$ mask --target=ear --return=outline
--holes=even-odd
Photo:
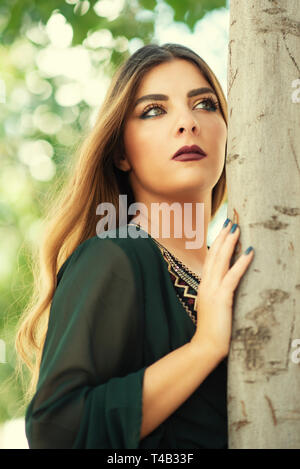
[[[115,166],[122,171],[126,172],[130,170],[131,168],[131,166],[126,155],[125,154],[121,154],[121,156],[117,154],[114,154],[113,157],[113,161]]]

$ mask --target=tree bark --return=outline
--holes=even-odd
[[[228,216],[240,224],[241,234],[233,261],[250,245],[254,246],[255,256],[236,290],[234,304],[232,339],[228,362],[228,390],[229,448],[300,448],[300,359],[300,346],[296,339],[300,339],[300,137],[300,15],[299,0],[231,0],[228,66],[228,102],[229,116],[226,170],[228,189]]]

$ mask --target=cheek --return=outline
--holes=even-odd
[[[216,123],[215,124],[211,130],[210,134],[211,134],[213,140],[212,141],[215,148],[216,149],[223,152],[225,148],[227,137],[227,128],[225,123],[223,120]]]
[[[222,121],[222,122],[219,126],[217,133],[216,144],[217,145],[216,152],[218,156],[219,165],[223,168],[225,161],[226,146],[227,136],[227,129],[226,125],[224,121]]]
[[[222,120],[220,123],[218,131],[219,139],[219,140],[221,143],[221,145],[225,145],[226,144],[227,136],[227,128],[226,123]]]
[[[152,165],[156,158],[159,160],[159,156],[161,149],[161,143],[153,131],[153,127],[148,127],[145,125],[142,130],[138,125],[136,125],[133,123],[129,123],[124,130],[124,144],[126,153],[128,158],[134,167],[147,165],[151,163]]]

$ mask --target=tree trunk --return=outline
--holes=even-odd
[[[227,167],[228,201],[228,216],[240,224],[241,232],[239,245],[234,256],[234,261],[250,245],[254,246],[255,256],[241,281],[235,294],[232,339],[228,362],[228,392],[229,448],[300,448],[300,221],[300,15],[299,0],[249,0],[245,1],[231,0],[228,75],[228,103],[229,114]]]

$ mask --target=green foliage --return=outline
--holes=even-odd
[[[174,17],[174,21],[185,22],[192,30],[195,25],[195,23],[201,19],[207,12],[217,8],[226,7],[226,0],[200,0],[202,1],[187,0],[183,1],[179,0],[166,0],[166,4],[167,3],[172,7],[175,13]]]
[[[139,3],[142,8],[149,10],[153,10],[155,7],[157,2],[155,1],[157,0],[140,0],[140,2]]]
[[[146,35],[149,41],[149,37],[150,24],[145,32],[143,22],[142,27],[134,18],[136,12],[144,9],[153,11],[157,4],[157,0],[138,0],[134,2],[127,0],[123,11],[118,18],[118,22],[114,25],[105,18],[97,16],[93,7],[97,2],[94,0],[89,1],[90,6],[87,12],[79,6],[84,3],[79,1],[77,5],[69,4],[62,0],[16,0],[13,2],[10,0],[2,0],[1,5],[1,10],[4,14],[8,14],[10,18],[6,26],[2,32],[2,44],[11,44],[15,38],[19,35],[23,28],[31,24],[40,22],[46,24],[52,13],[56,10],[60,11],[71,25],[73,29],[73,45],[80,44],[86,38],[89,31],[105,28],[111,29],[113,27],[115,33],[125,35],[128,39],[134,36],[142,38]],[[184,22],[192,29],[197,21],[199,21],[207,12],[216,8],[226,7],[226,0],[164,0],[174,9],[174,20]],[[134,28],[131,27],[134,22]],[[153,24],[151,32],[153,33]]]

